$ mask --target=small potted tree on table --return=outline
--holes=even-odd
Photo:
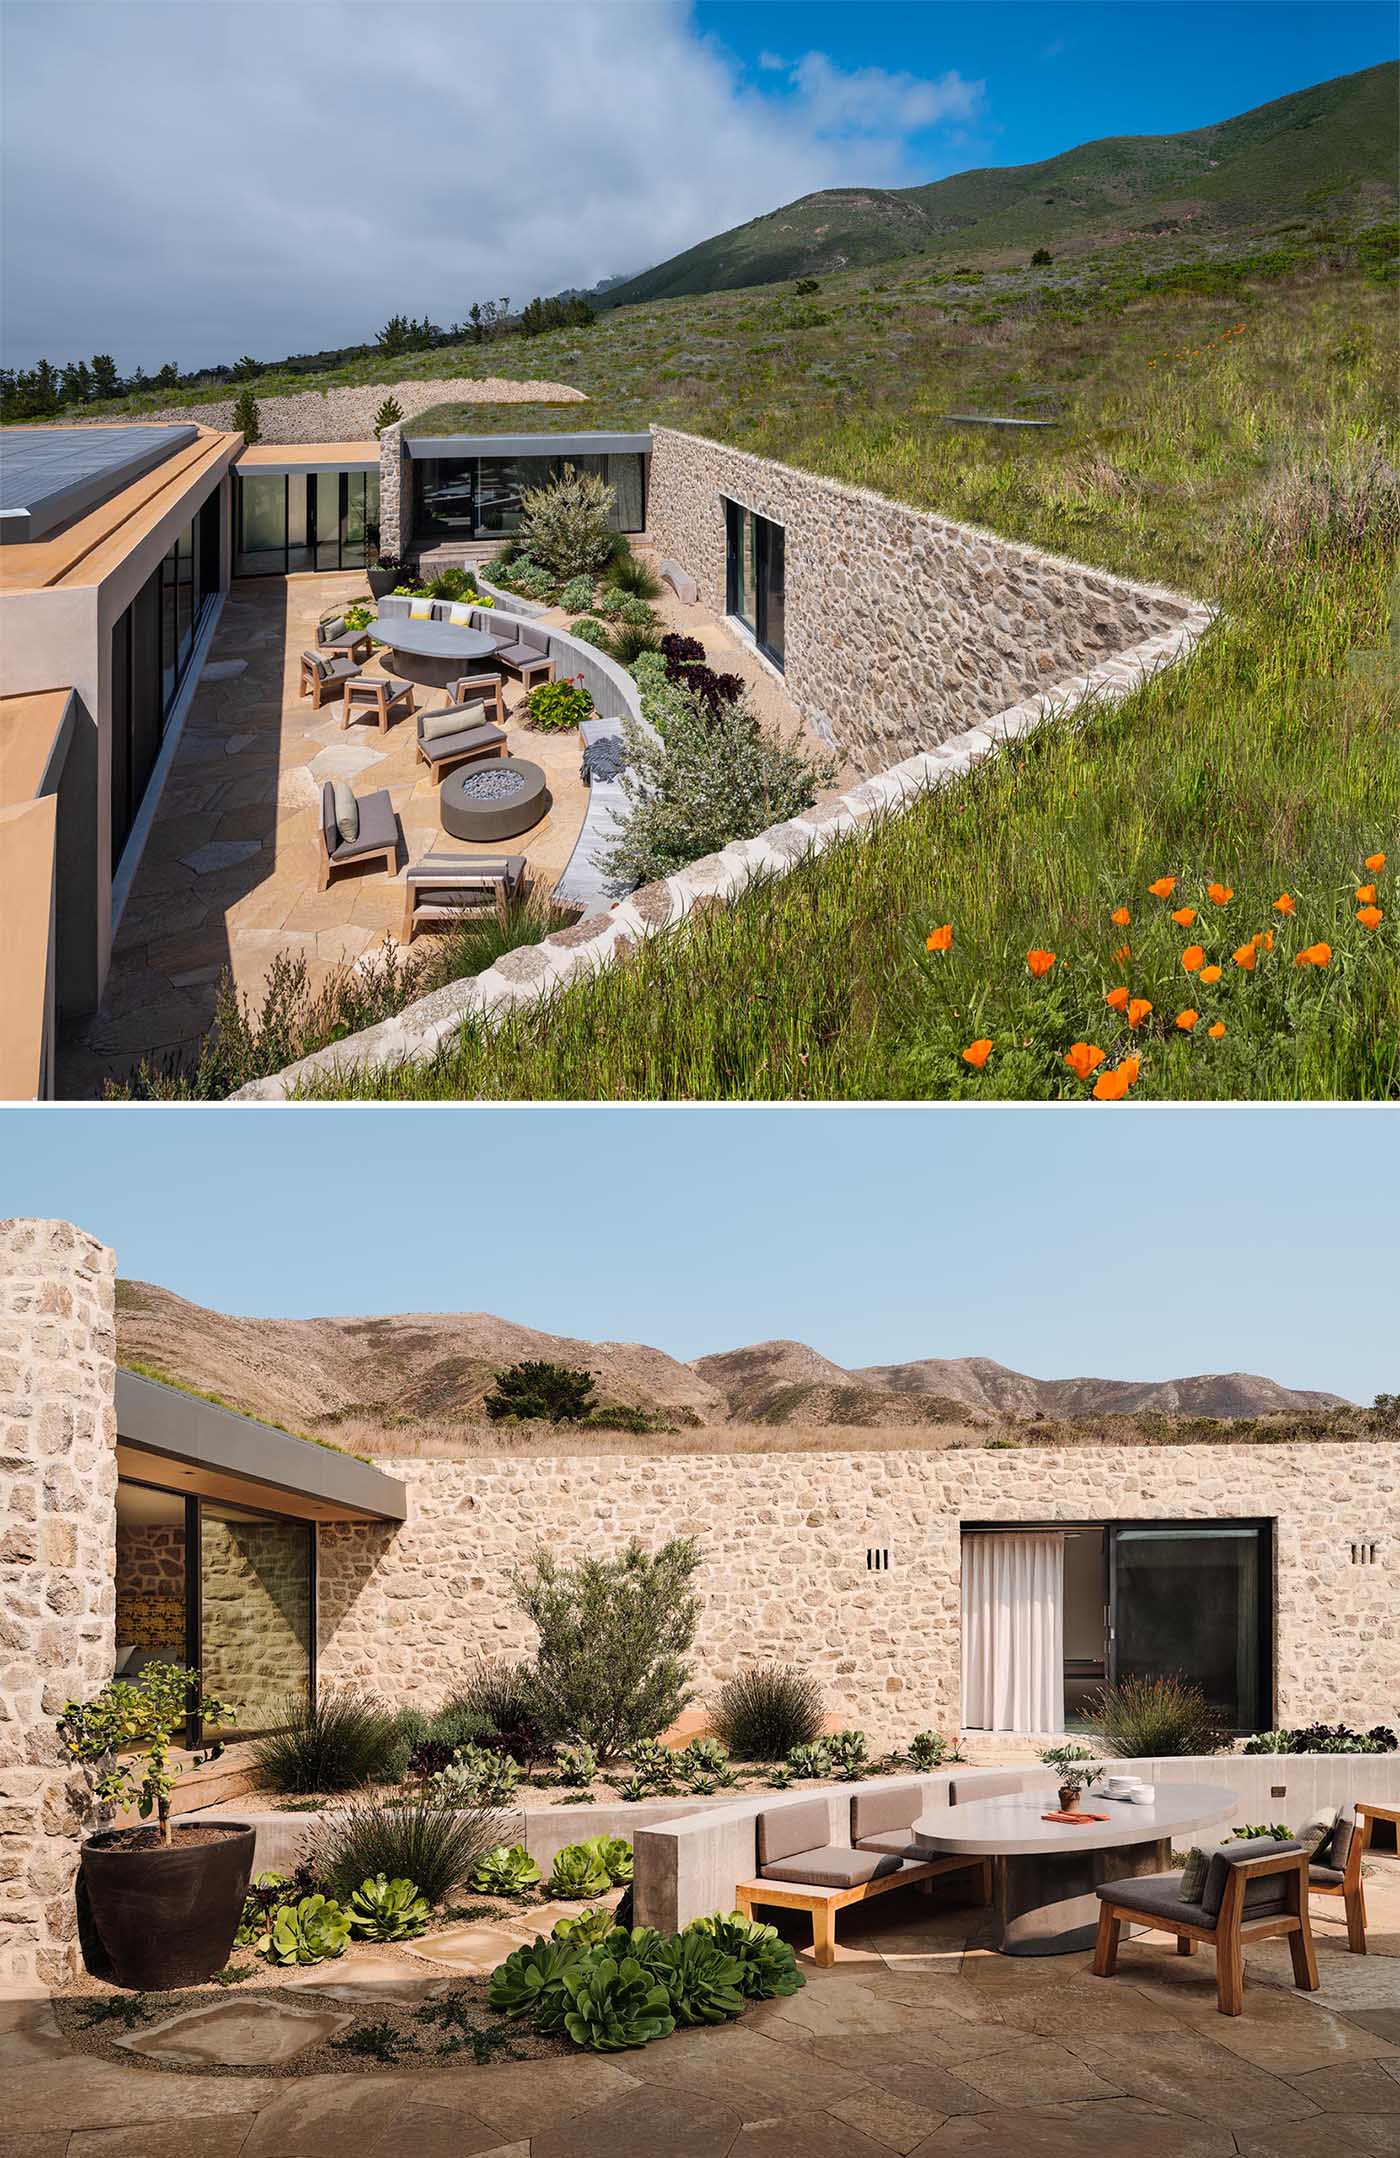
[[[171,1763],[171,1742],[183,1723],[198,1673],[173,1664],[152,1661],[136,1682],[114,1679],[89,1703],[68,1702],[58,1725],[61,1740],[72,1759],[95,1770],[92,1793],[103,1810],[134,1806],[146,1826],[99,1829],[82,1846],[81,1869],[92,1920],[117,1984],[141,1990],[166,1990],[203,1981],[227,1964],[253,1865],[255,1830],[245,1824],[171,1822],[171,1793],[184,1765],[202,1766],[222,1753],[222,1742],[212,1742],[188,1764]],[[231,1706],[205,1696],[201,1714],[220,1724],[235,1720]]]
[[[1101,1774],[1103,1765],[1087,1747],[1072,1742],[1042,1751],[1039,1756],[1041,1762],[1055,1770],[1060,1777],[1058,1800],[1061,1812],[1077,1811],[1082,1795]]]

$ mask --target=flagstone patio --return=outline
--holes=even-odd
[[[357,2158],[678,2158],[919,2158],[963,2150],[997,2158],[1056,2153],[1097,2158],[1377,2158],[1400,2149],[1400,1868],[1377,1866],[1368,1877],[1370,1955],[1353,1957],[1329,1906],[1313,1904],[1321,1990],[1309,1997],[1293,1990],[1285,1942],[1263,1942],[1248,1953],[1244,2015],[1217,2015],[1210,1953],[1179,1959],[1169,1938],[1146,1934],[1125,1945],[1117,1978],[1093,1979],[1086,1954],[1035,1960],[998,1957],[981,1943],[982,1914],[895,1895],[847,1914],[843,1953],[826,1973],[803,1958],[809,1985],[794,1997],[753,2006],[738,2024],[681,2032],[640,2052],[308,2077],[159,2071],[70,2049],[46,2001],[0,2001],[0,2158],[322,2158],[352,2139]],[[315,1971],[298,1976],[297,1998],[271,2013],[305,2018],[316,2002]],[[248,1998],[226,2002],[232,2041],[258,2021]],[[353,1965],[334,1967],[321,1990],[340,2006]],[[380,1957],[373,1960],[372,1987],[390,1979]],[[432,1941],[414,1944],[429,1967]]]

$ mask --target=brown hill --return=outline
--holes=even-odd
[[[1168,1414],[1215,1418],[1256,1417],[1261,1415],[1311,1413],[1343,1405],[1342,1397],[1330,1393],[1289,1389],[1267,1378],[1238,1372],[1147,1382],[1078,1378],[1059,1380],[1038,1380],[984,1358],[932,1359],[858,1369],[849,1375],[854,1382],[899,1395],[934,1396],[942,1406],[950,1401],[989,1415],[1072,1417],[1103,1414]]]

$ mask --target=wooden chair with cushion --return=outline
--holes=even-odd
[[[503,684],[498,674],[488,673],[459,677],[447,687],[448,706],[463,706],[481,702],[490,707],[485,717],[493,724],[503,727],[507,724]]]
[[[433,783],[438,783],[447,769],[461,762],[490,757],[503,758],[508,755],[508,737],[502,725],[492,723],[492,714],[499,711],[499,702],[493,705],[484,699],[417,714],[416,757],[428,765]]]
[[[820,1797],[759,1813],[756,1822],[759,1877],[736,1885],[736,1907],[750,1918],[756,1905],[801,1910],[811,1915],[814,1961],[827,1968],[836,1960],[835,1919],[837,1911],[897,1887],[929,1883],[936,1875],[981,1863],[964,1857],[913,1861],[893,1851],[830,1843],[828,1802]]]
[[[372,655],[373,639],[368,629],[353,631],[348,628],[343,613],[324,618],[317,628],[317,650],[324,655],[348,657],[360,663],[367,662]]]
[[[493,901],[498,918],[504,925],[509,904],[524,891],[527,858],[518,856],[428,854],[409,869],[406,876],[405,909],[400,942],[408,945],[419,925],[458,922],[465,916]]]
[[[1367,1953],[1365,1896],[1362,1868],[1376,1822],[1387,1822],[1397,1827],[1397,1841],[1400,1845],[1400,1809],[1372,1802],[1357,1802],[1354,1808],[1339,1809],[1335,1822],[1311,1853],[1308,1877],[1311,1896],[1340,1897],[1344,1904],[1349,1950],[1363,1955]]]
[[[361,667],[347,656],[304,650],[301,656],[299,695],[311,697],[318,708],[332,696],[343,695],[347,685],[360,677]]]
[[[323,782],[320,815],[321,860],[318,890],[325,891],[336,872],[352,865],[358,866],[381,855],[386,873],[395,875],[398,862],[399,822],[387,790],[380,790],[358,801],[345,781]]]
[[[1091,1972],[1101,1977],[1115,1975],[1122,1924],[1137,1924],[1176,1935],[1178,1955],[1191,1955],[1200,1941],[1215,1949],[1217,2005],[1221,2014],[1236,2016],[1243,2012],[1245,1946],[1259,1939],[1287,1937],[1296,1987],[1315,1992],[1319,1983],[1308,1912],[1308,1853],[1299,1842],[1243,1838],[1191,1856],[1204,1864],[1204,1881],[1196,1893],[1191,1872],[1143,1876],[1104,1884],[1096,1890],[1101,1909]]]
[[[407,715],[414,711],[413,684],[404,679],[386,675],[382,676],[360,676],[344,685],[341,725],[343,731],[353,718],[363,711],[376,718],[380,733],[387,732],[397,706],[403,704]]]

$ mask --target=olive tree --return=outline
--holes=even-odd
[[[579,472],[567,464],[562,474],[543,487],[521,492],[522,523],[519,536],[524,553],[562,582],[600,570],[612,557],[619,543],[610,521],[616,498],[614,489],[596,474]]]
[[[532,1683],[533,1709],[547,1739],[591,1745],[600,1763],[607,1763],[642,1739],[655,1739],[673,1723],[692,1697],[690,1654],[702,1606],[691,1585],[702,1558],[696,1541],[680,1537],[650,1553],[635,1539],[616,1557],[584,1559],[570,1567],[543,1546],[511,1578],[516,1603],[540,1635]]]

